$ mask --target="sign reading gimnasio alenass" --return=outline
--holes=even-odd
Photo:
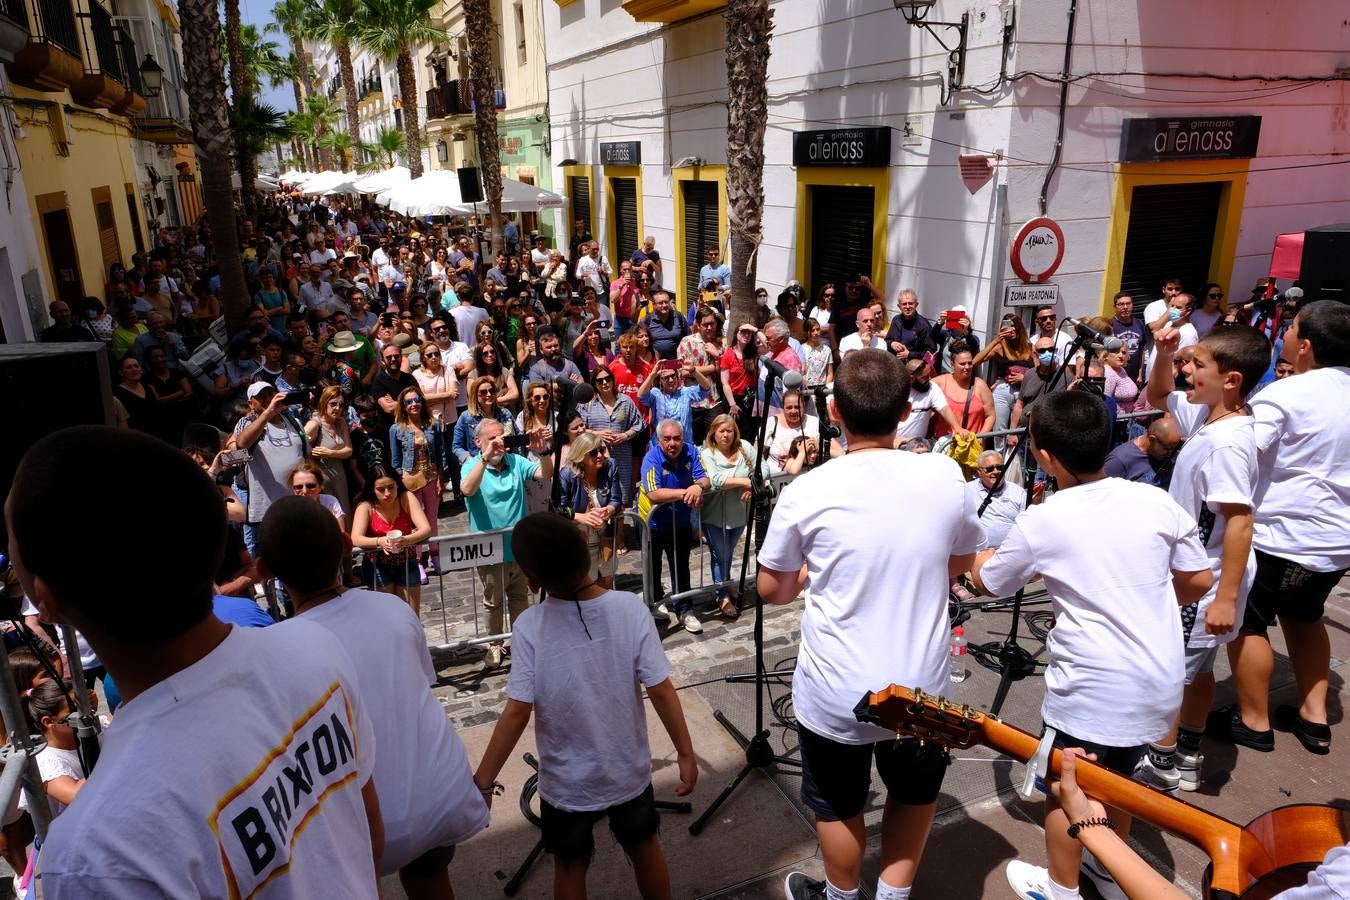
[[[797,167],[884,167],[890,164],[891,130],[889,126],[846,129],[818,130],[797,132],[793,133],[793,165]]]
[[[1151,161],[1252,158],[1257,155],[1261,116],[1234,116],[1207,118],[1131,118],[1123,120],[1120,157],[1121,162],[1147,162]]]

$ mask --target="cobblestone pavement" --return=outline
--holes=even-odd
[[[682,687],[705,678],[711,668],[740,659],[747,661],[747,672],[753,669],[753,608],[745,609],[737,620],[729,621],[718,615],[710,599],[694,604],[705,630],[696,636],[681,629],[669,630],[663,619],[658,621],[676,685]],[[441,685],[434,691],[457,728],[467,728],[495,720],[503,703],[509,665],[494,671],[484,670],[482,647],[471,647],[455,653],[433,650],[433,657],[441,676]],[[481,607],[481,587],[472,568],[431,578],[422,595],[422,618],[429,645],[434,648],[488,634],[486,613]],[[765,614],[765,644],[770,653],[796,647],[800,608],[767,607]],[[641,555],[637,549],[619,558],[616,587],[641,594]],[[440,534],[460,534],[468,532],[467,515],[453,507],[450,514],[439,519]],[[695,550],[691,559],[691,577],[695,585],[711,583],[705,547]],[[475,630],[475,611],[480,625]],[[664,582],[669,587],[668,572]]]

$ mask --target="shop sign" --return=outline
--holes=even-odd
[[[1005,283],[1004,298],[1004,305],[1008,307],[1024,307],[1056,305],[1059,299],[1059,286],[1053,283],[1029,284],[1014,282]]]
[[[884,167],[890,165],[891,151],[891,127],[883,126],[861,128],[803,131],[793,133],[793,166],[800,167]]]
[[[1052,219],[1042,216],[1031,219],[1021,227],[1012,242],[1010,250],[1010,261],[1014,271],[1022,281],[1027,283],[1042,282],[1056,271],[1063,259],[1065,246],[1063,233],[1059,225]]]
[[[522,152],[523,144],[523,139],[519,136],[507,136],[503,137],[499,137],[499,152],[509,155],[518,155]]]
[[[1234,116],[1214,118],[1126,118],[1122,124],[1120,158],[1122,162],[1253,158],[1257,155],[1261,116]]]
[[[627,142],[601,142],[600,147],[600,161],[602,165],[624,166],[641,164],[641,142],[637,141]]]

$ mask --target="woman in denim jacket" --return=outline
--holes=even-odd
[[[622,507],[620,482],[615,461],[609,457],[607,446],[601,435],[587,430],[574,438],[570,445],[566,464],[560,472],[560,504],[571,512],[571,517],[585,534],[591,558],[590,577],[603,587],[609,588],[617,565],[614,555],[614,530]]]
[[[469,382],[468,410],[460,414],[455,425],[451,450],[457,463],[460,467],[479,452],[473,436],[478,425],[484,418],[492,418],[502,424],[505,436],[518,433],[511,412],[498,405],[496,380],[491,376],[480,376]]]
[[[389,434],[391,464],[408,491],[416,495],[425,512],[433,538],[438,534],[437,518],[445,470],[449,462],[448,450],[441,421],[429,413],[425,399],[418,386],[404,388],[398,395],[395,413],[395,424],[391,426]],[[439,574],[439,544],[432,542],[430,551],[423,551],[421,560],[427,575]]]

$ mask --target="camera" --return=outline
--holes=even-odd
[[[510,434],[503,437],[505,449],[509,451],[526,449],[529,446],[530,438],[528,434]]]

